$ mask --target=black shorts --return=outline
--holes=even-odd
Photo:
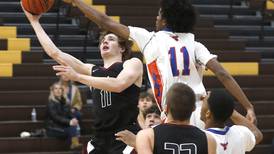
[[[87,153],[90,154],[123,154],[123,152],[125,149],[127,145],[121,141],[116,140],[115,133],[119,132],[118,131],[118,130],[114,132],[109,132],[95,133],[94,136],[92,136],[90,141],[88,142],[87,147]],[[133,125],[131,126],[124,129],[126,129],[134,133],[135,135],[140,129],[141,128],[137,125]],[[124,130],[123,128],[122,130]]]

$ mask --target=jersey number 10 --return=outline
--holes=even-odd
[[[170,63],[172,71],[173,76],[179,76],[179,71],[177,65],[176,51],[175,47],[171,47],[169,51],[170,59]],[[183,46],[180,50],[181,55],[182,54],[184,60],[184,64],[183,68],[182,75],[190,75],[189,61],[190,57],[189,59],[189,54],[186,48],[184,47]]]

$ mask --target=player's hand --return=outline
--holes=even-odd
[[[256,115],[255,114],[254,109],[248,109],[247,111],[246,118],[251,122],[256,125],[257,123]]]
[[[74,69],[69,66],[58,65],[54,65],[56,66],[53,66],[53,69],[58,72],[55,74],[58,76],[64,76],[70,80],[77,81],[78,79],[78,74]]]
[[[136,139],[136,135],[131,132],[127,130],[122,130],[124,131],[121,131],[115,134],[116,138],[116,140],[122,141],[123,142],[128,145],[132,147],[135,147],[136,145],[136,141],[135,143]]]
[[[26,16],[30,22],[33,22],[37,21],[38,22],[41,16],[42,15],[34,15],[25,10],[22,4],[22,2],[20,2],[22,10],[23,10]]]

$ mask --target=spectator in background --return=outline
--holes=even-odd
[[[74,82],[70,80],[66,77],[65,76],[61,76],[59,81],[62,86],[63,86],[64,90],[68,103],[71,107],[71,111],[74,116],[75,117],[76,117],[78,121],[81,121],[81,111],[83,104],[80,91],[78,87],[74,84]]]
[[[160,116],[161,114],[159,109],[156,104],[153,104],[151,107],[146,110],[145,110],[144,114],[145,120],[145,128],[151,128],[155,126],[156,125],[160,124],[162,122],[160,118]]]
[[[145,127],[145,118],[144,114],[145,110],[149,108],[154,104],[156,104],[154,97],[150,93],[146,92],[141,92],[139,96],[138,106],[139,110],[139,113],[137,119],[139,125],[143,130]]]
[[[145,119],[144,124],[144,128],[142,129],[151,128],[161,123],[160,115],[161,115],[160,111],[156,104],[153,104],[145,110],[143,114]],[[132,150],[136,147],[136,135],[131,132],[127,130],[123,130],[115,134],[116,135],[116,139],[122,141],[128,145],[134,148],[130,149]]]
[[[72,149],[76,149],[81,148],[81,144],[79,142],[77,131],[78,119],[74,118],[70,110],[70,106],[67,103],[66,98],[64,94],[64,90],[61,84],[59,83],[54,83],[50,88],[49,103],[47,104],[46,119],[46,124],[47,136],[68,139],[70,143],[70,148]]]

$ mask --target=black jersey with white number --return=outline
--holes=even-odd
[[[93,104],[92,108],[93,114],[93,126],[96,132],[111,132],[124,129],[133,124],[136,123],[138,113],[138,109],[137,107],[140,88],[134,84],[129,87],[120,93],[111,92],[98,89],[93,89],[92,92]],[[112,65],[108,68],[97,66],[92,67],[92,76],[99,77],[117,77],[120,72],[122,71],[123,67],[123,63],[117,62]]]
[[[208,154],[207,138],[205,133],[198,128],[193,126],[187,125],[164,124],[163,124],[162,124],[153,128],[154,132],[154,154]]]

